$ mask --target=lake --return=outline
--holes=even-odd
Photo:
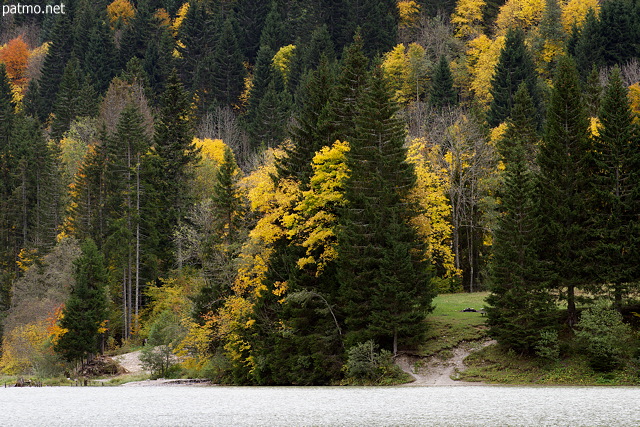
[[[167,386],[163,387],[78,387],[0,388],[0,425],[5,426],[382,426],[640,426],[640,388],[612,387],[511,387],[489,386],[410,387],[192,387]]]

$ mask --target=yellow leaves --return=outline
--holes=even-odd
[[[455,29],[455,36],[459,38],[468,39],[474,39],[482,33],[483,11],[485,4],[485,0],[458,0],[455,10],[451,17],[451,23]]]
[[[227,146],[221,139],[214,139],[206,138],[204,139],[194,138],[193,141],[197,148],[199,148],[203,157],[205,156],[210,159],[215,161],[218,165],[222,163],[224,158],[224,153]]]
[[[299,268],[316,268],[316,275],[320,275],[328,263],[337,257],[335,228],[337,224],[337,209],[346,203],[343,191],[345,182],[349,175],[349,170],[346,164],[346,152],[350,151],[348,142],[336,141],[331,147],[323,147],[313,158],[313,169],[314,173],[310,181],[310,190],[304,192],[302,199],[294,209],[300,213],[299,222],[288,232],[292,236],[297,236],[302,239],[302,246],[306,248],[306,256],[298,261]]]
[[[429,146],[426,140],[420,138],[413,140],[408,153],[408,159],[415,167],[417,179],[416,185],[410,198],[419,204],[423,212],[414,219],[414,225],[428,244],[427,255],[433,264],[438,266],[447,278],[455,277],[459,272],[454,265],[454,255],[451,249],[451,244],[453,229],[450,221],[451,207],[447,195],[449,184],[446,172],[439,169],[435,160],[440,148],[436,145]]]
[[[422,46],[416,43],[410,43],[406,49],[404,44],[399,44],[393,48],[390,52],[386,53],[383,58],[382,68],[385,77],[389,82],[394,91],[394,99],[400,103],[406,103],[413,98],[418,98],[423,89],[427,74],[427,68],[426,51]]]
[[[497,33],[504,36],[509,28],[521,28],[525,31],[539,24],[542,18],[545,8],[545,0],[507,0],[507,2],[501,7],[496,21]]]
[[[499,59],[500,53],[505,44],[505,36],[500,36],[493,40],[484,35],[482,35],[469,42],[467,51],[468,59],[468,71],[471,77],[471,90],[475,93],[477,100],[484,104],[489,104],[492,99],[490,92],[492,78]]]
[[[36,367],[37,361],[45,355],[52,353],[50,342],[50,335],[48,329],[48,319],[31,322],[17,327],[5,334],[2,345],[2,356],[0,359],[0,370],[5,373],[14,375],[26,373],[31,371]]]
[[[285,82],[287,82],[290,71],[290,65],[291,61],[294,56],[296,47],[295,45],[282,46],[274,56],[272,61],[274,66],[281,74]]]
[[[189,2],[185,2],[179,9],[173,22],[171,26],[172,32],[175,38],[177,36],[181,26],[185,19],[188,12],[190,6]]]
[[[400,28],[408,28],[412,27],[416,25],[420,17],[420,5],[412,0],[400,0],[397,4],[399,15],[399,24]]]
[[[599,137],[600,135],[600,129],[602,125],[600,121],[597,117],[590,117],[590,124],[589,129],[592,137]]]
[[[507,129],[507,124],[508,123],[504,122],[499,125],[492,129],[491,128],[490,135],[490,139],[491,143],[495,146],[495,145],[499,140],[503,138]]]
[[[587,14],[590,9],[593,9],[597,14],[601,8],[598,0],[568,0],[562,8],[562,26],[567,33],[570,33],[573,25],[581,27],[585,20]]]
[[[19,269],[24,272],[32,265],[40,260],[37,249],[30,249],[22,248],[19,253],[16,263]]]
[[[629,92],[628,94],[632,110],[634,113],[634,122],[639,124],[640,120],[638,117],[640,117],[640,83],[635,83],[629,87]]]
[[[107,6],[107,12],[108,16],[112,29],[118,29],[123,27],[129,24],[132,19],[135,15],[135,10],[133,6],[129,0],[115,0]]]

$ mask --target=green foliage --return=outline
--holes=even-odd
[[[400,382],[406,380],[405,375],[398,366],[393,363],[393,354],[389,351],[382,349],[378,351],[378,347],[372,339],[363,343],[357,344],[347,350],[347,360],[343,368],[345,375],[344,383],[354,385],[379,385]]]
[[[107,282],[107,271],[104,264],[104,259],[93,241],[87,239],[81,246],[82,254],[74,264],[75,269],[74,274],[76,282],[63,311],[63,317],[59,325],[67,330],[55,346],[55,350],[63,355],[68,361],[81,361],[89,356],[100,352],[100,337],[104,332],[104,323],[106,319],[106,299],[105,286]]]
[[[487,121],[490,127],[496,127],[510,117],[514,102],[514,98],[520,84],[525,82],[535,108],[535,115],[539,114],[540,97],[537,85],[537,75],[532,57],[524,42],[524,32],[519,29],[510,29],[506,35],[505,47],[501,50],[499,60],[491,82],[491,90],[492,100],[487,116]]]
[[[544,330],[540,332],[540,338],[537,343],[535,354],[539,357],[547,362],[558,362],[560,359],[560,345],[557,331],[553,330]]]
[[[586,285],[592,280],[585,275],[591,261],[584,253],[588,245],[589,234],[587,231],[590,214],[588,203],[591,197],[589,171],[589,123],[584,106],[578,74],[573,61],[562,56],[559,61],[547,114],[545,133],[537,158],[539,169],[536,194],[537,204],[537,215],[536,226],[540,243],[538,253],[546,268],[546,280],[549,286],[566,291],[568,310],[568,325],[575,325],[577,318],[575,303],[575,289]]]
[[[429,103],[434,107],[440,109],[447,106],[452,106],[456,105],[458,96],[453,86],[453,79],[446,56],[442,55],[433,75],[429,99]]]
[[[603,372],[608,372],[618,368],[629,355],[629,340],[631,333],[630,327],[624,323],[621,314],[610,307],[610,304],[605,301],[600,301],[595,305],[583,312],[580,321],[577,325],[576,337],[580,342],[588,356],[590,366],[596,371]]]

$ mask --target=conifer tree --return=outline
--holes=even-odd
[[[585,100],[587,112],[590,117],[597,117],[599,113],[602,91],[599,72],[597,66],[594,64],[587,78],[585,88]]]
[[[377,66],[368,81],[363,95],[358,100],[355,122],[356,128],[351,139],[347,159],[350,175],[345,185],[347,206],[341,214],[338,238],[338,277],[347,333],[346,342],[348,347],[372,338],[395,351],[399,345],[418,339],[424,331],[424,318],[429,311],[432,294],[430,283],[431,276],[415,231],[409,223],[416,214],[415,208],[407,201],[407,197],[416,180],[413,168],[406,160],[404,125],[397,117],[397,107],[391,99],[391,93],[382,75],[381,69]]]
[[[41,122],[45,122],[49,114],[53,109],[57,97],[57,93],[64,73],[65,67],[70,58],[73,44],[71,23],[69,15],[64,14],[58,16],[55,26],[51,32],[52,38],[51,43],[42,67],[42,73],[37,85],[37,93],[33,92],[32,102],[28,106],[28,112],[36,115]]]
[[[245,70],[243,63],[244,59],[241,53],[236,35],[236,25],[235,18],[232,14],[224,22],[212,59],[212,70],[209,70],[212,80],[210,90],[214,93],[216,102],[221,105],[233,106],[238,104],[240,95],[243,89],[244,82]]]
[[[156,228],[165,232],[165,236],[160,239],[165,241],[158,246],[167,251],[165,260],[171,259],[168,252],[171,245],[168,240],[171,232],[185,216],[191,202],[189,192],[185,191],[191,178],[190,166],[195,164],[199,158],[199,152],[193,141],[193,121],[191,105],[184,89],[177,76],[177,72],[174,69],[168,79],[164,93],[160,102],[160,109],[156,123],[153,148],[155,157],[153,174],[158,176],[148,178],[154,187],[153,192],[159,200],[164,205],[158,213]]]
[[[557,289],[566,297],[568,314],[567,322],[571,327],[577,323],[577,317],[575,295],[576,289],[583,288],[591,281],[585,275],[590,260],[584,255],[588,244],[587,222],[590,215],[588,208],[591,196],[590,190],[588,156],[589,150],[589,123],[584,106],[578,74],[573,60],[563,57],[559,61],[547,114],[545,132],[538,156],[539,174],[537,187],[538,213],[538,227],[543,244],[540,250],[540,255],[548,270],[548,287]]]
[[[504,48],[502,49],[494,75],[491,81],[491,90],[492,100],[487,116],[487,121],[490,127],[496,127],[510,116],[513,105],[513,99],[520,83],[525,82],[537,112],[540,104],[537,85],[537,75],[532,57],[524,43],[524,32],[519,29],[510,29],[507,34]]]
[[[604,65],[604,56],[603,47],[604,43],[602,39],[603,33],[601,29],[601,24],[594,10],[590,9],[587,14],[576,41],[574,51],[574,55],[577,66],[582,77],[587,76],[594,66],[601,67]]]
[[[307,189],[312,172],[312,160],[315,153],[325,146],[331,145],[332,128],[329,117],[335,77],[331,66],[324,57],[318,69],[309,73],[302,84],[299,97],[303,100],[296,117],[296,121],[290,130],[293,146],[285,148],[286,154],[277,164],[279,176],[287,178],[291,177],[299,181],[302,189]]]
[[[56,351],[62,354],[67,360],[80,362],[101,351],[101,346],[100,336],[104,327],[103,322],[107,319],[106,310],[106,286],[108,278],[108,273],[104,263],[104,258],[93,241],[87,239],[81,246],[82,254],[74,263],[74,273],[75,283],[63,311],[63,317],[60,321],[60,326],[68,331],[61,336],[55,347]]]
[[[363,88],[369,72],[369,61],[363,52],[364,47],[363,40],[360,34],[356,33],[351,44],[347,46],[344,50],[338,76],[333,93],[335,97],[331,102],[330,120],[334,128],[330,140],[350,141],[355,127],[356,105],[362,93]]]
[[[91,31],[88,37],[87,49],[83,57],[83,61],[85,72],[87,77],[93,84],[99,94],[103,94],[107,90],[112,78],[116,75],[117,69],[117,53],[116,48],[113,42],[113,35],[106,20],[98,21]]]
[[[502,159],[505,165],[503,187],[500,193],[499,213],[497,227],[494,233],[490,294],[486,301],[490,306],[487,310],[490,333],[501,345],[522,353],[534,354],[541,332],[552,327],[551,314],[554,307],[552,297],[544,285],[544,270],[537,253],[539,235],[535,221],[534,182],[529,152],[534,151],[537,143],[536,126],[533,120],[533,106],[525,85],[521,84],[515,97],[512,116],[508,123],[506,132],[499,146]]]
[[[453,79],[446,56],[442,55],[436,68],[433,75],[431,88],[429,96],[429,102],[434,108],[439,109],[449,106],[453,106],[457,104],[457,94],[453,86]]]
[[[593,138],[594,179],[595,211],[591,218],[594,242],[594,259],[599,260],[594,265],[600,283],[610,284],[612,288],[616,307],[620,308],[624,294],[629,291],[628,284],[635,282],[638,276],[638,251],[636,247],[640,234],[640,222],[637,215],[640,204],[637,196],[640,177],[640,147],[637,141],[638,135],[628,96],[628,91],[621,78],[619,67],[614,67],[604,94],[599,116],[601,125],[597,137]]]

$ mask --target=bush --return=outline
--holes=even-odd
[[[377,351],[377,345],[371,340],[352,346],[347,352],[347,361],[343,368],[346,374],[346,383],[351,384],[390,384],[403,382],[406,378],[406,374],[396,365],[393,362],[393,356],[391,352],[384,349]]]
[[[143,367],[151,372],[152,379],[167,378],[174,372],[177,359],[169,345],[160,345],[155,347],[147,346],[141,351],[140,360]]]
[[[559,342],[558,335],[557,331],[553,330],[545,330],[540,333],[540,338],[536,347],[536,355],[540,358],[549,362],[555,363],[559,361],[560,357],[560,347]]]
[[[631,334],[630,327],[624,323],[621,314],[609,307],[608,303],[601,301],[582,313],[581,319],[577,326],[576,336],[587,354],[590,366],[596,371],[603,372],[609,372],[619,367],[628,354],[628,344]]]

